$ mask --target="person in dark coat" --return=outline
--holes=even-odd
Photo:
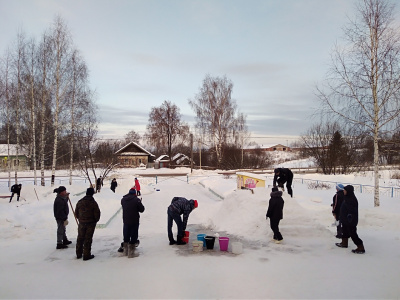
[[[118,185],[116,179],[117,178],[113,178],[112,180],[110,189],[115,193],[115,190]]]
[[[359,237],[357,233],[358,215],[358,201],[354,193],[354,188],[351,184],[344,187],[344,200],[341,206],[340,213],[340,220],[342,224],[343,232],[342,243],[336,243],[336,246],[343,248],[348,248],[348,238],[350,237],[354,243],[358,247],[351,252],[358,254],[362,254],[366,252],[362,241]]]
[[[135,188],[138,196],[142,195],[141,194],[140,190],[141,190],[140,184],[137,178],[135,178]]]
[[[79,200],[76,205],[75,214],[76,218],[79,220],[78,231],[78,235],[76,245],[76,254],[78,259],[82,258],[86,261],[95,257],[91,253],[91,248],[93,237],[97,222],[100,220],[100,215],[101,213],[98,205],[93,196],[95,192],[93,188],[88,188],[86,192],[86,196]]]
[[[121,202],[123,213],[123,221],[124,253],[128,254],[128,257],[133,257],[134,252],[135,248],[139,245],[138,235],[140,215],[139,213],[143,213],[145,209],[140,199],[136,196],[136,191],[133,187],[129,191],[129,193],[122,198]]]
[[[167,229],[168,233],[168,237],[171,245],[177,244],[178,245],[183,245],[187,243],[183,239],[185,235],[185,232],[187,225],[189,215],[194,209],[198,207],[198,203],[197,200],[188,200],[182,197],[174,197],[171,202],[167,210],[168,220],[168,227]],[[178,228],[177,241],[174,240],[172,230],[173,222],[174,220]],[[181,215],[183,215],[183,219],[181,219]]]
[[[279,191],[277,187],[273,187],[271,194],[270,192],[271,199],[270,197],[268,209],[266,215],[266,219],[270,218],[270,227],[274,234],[273,237],[273,241],[276,243],[281,243],[283,239],[283,238],[279,230],[279,224],[281,219],[283,219],[283,213],[284,201],[282,197],[282,191]]]
[[[343,184],[339,184],[335,186],[337,191],[333,199],[333,203],[331,204],[332,208],[332,213],[335,219],[336,223],[337,231],[336,238],[342,238],[342,225],[340,221],[340,209],[344,198],[344,194],[343,189],[344,191],[344,186]]]
[[[54,188],[54,193],[57,193],[53,206],[54,216],[56,220],[57,224],[57,245],[56,249],[61,249],[68,248],[67,244],[68,245],[73,242],[69,241],[66,235],[66,227],[68,224],[68,216],[69,212],[68,201],[69,194],[64,186],[61,186],[55,189]]]
[[[101,188],[103,185],[103,178],[100,176],[101,177],[97,178],[96,183],[96,194],[97,192],[100,193]]]
[[[292,186],[293,178],[293,174],[291,170],[287,168],[277,168],[274,170],[274,174],[273,185],[275,188],[277,186],[283,188],[285,183],[287,188],[288,193],[292,198],[293,196]]]
[[[22,188],[22,184],[15,184],[11,187],[11,191],[12,193],[10,197],[9,203],[11,202],[14,195],[15,194],[17,194],[17,201],[19,201],[20,197],[20,193]]]

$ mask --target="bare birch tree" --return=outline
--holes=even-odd
[[[236,124],[236,103],[231,97],[233,87],[233,83],[225,77],[212,77],[207,75],[204,80],[199,92],[196,96],[194,100],[189,100],[189,104],[196,113],[197,127],[203,128],[209,141],[214,148],[217,159],[217,167],[220,167],[223,159],[223,145],[227,143],[230,138],[233,138],[234,129]]]
[[[14,47],[14,54],[12,57],[12,70],[16,85],[14,97],[14,111],[16,114],[15,118],[16,124],[16,144],[15,146],[16,156],[15,163],[16,161],[15,170],[15,184],[19,183],[18,182],[18,172],[20,164],[19,161],[20,135],[20,128],[21,124],[20,120],[21,108],[21,97],[23,86],[23,75],[25,59],[25,36],[22,32],[18,32],[16,43]]]
[[[324,85],[317,88],[317,94],[322,104],[324,112],[332,113],[346,121],[363,126],[369,131],[374,140],[374,178],[375,184],[374,205],[379,207],[379,155],[378,138],[380,134],[391,129],[400,113],[399,101],[400,97],[400,30],[394,26],[394,6],[386,0],[361,0],[357,6],[358,12],[356,19],[347,26],[344,31],[346,44],[342,47],[336,45],[332,55],[332,65]]]
[[[180,109],[176,105],[169,101],[164,101],[160,107],[153,107],[149,115],[149,121],[147,127],[146,138],[150,144],[160,148],[166,149],[168,155],[171,160],[172,157],[172,148],[174,144],[179,138],[184,139],[189,136],[189,126],[184,122],[181,119]]]
[[[4,117],[6,125],[7,155],[6,163],[8,175],[8,185],[10,188],[11,182],[11,161],[9,161],[10,153],[10,135],[11,109],[11,96],[10,87],[11,77],[10,73],[11,65],[11,52],[8,48],[5,53],[5,57],[2,61],[2,72],[3,84],[2,99],[3,99],[2,103],[5,108],[4,112],[6,113]]]
[[[51,186],[54,186],[54,182],[57,159],[57,150],[59,134],[59,122],[61,110],[63,105],[66,101],[66,96],[69,86],[70,81],[68,69],[71,61],[70,57],[71,37],[64,21],[59,15],[55,20],[52,36],[52,43],[55,62],[54,61],[53,79],[54,109],[54,139],[53,150]]]

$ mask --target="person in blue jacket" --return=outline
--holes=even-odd
[[[178,245],[183,245],[187,243],[181,239],[185,238],[184,237],[189,215],[194,209],[198,207],[198,203],[197,200],[188,200],[182,197],[174,197],[171,202],[167,210],[168,220],[168,237],[171,245],[177,244]],[[173,222],[174,220],[178,228],[177,241],[174,240],[172,230]],[[182,220],[181,215],[184,215]]]

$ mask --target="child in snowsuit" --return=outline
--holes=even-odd
[[[137,178],[135,178],[135,187],[137,195],[139,196],[141,195],[140,188],[141,190],[140,184]]]
[[[270,195],[271,197],[269,201],[269,206],[266,215],[266,219],[270,218],[270,227],[274,234],[273,237],[273,241],[276,243],[280,243],[284,239],[283,238],[279,230],[279,223],[282,218],[283,220],[283,213],[284,201],[282,197],[282,191],[279,191],[277,187],[273,187],[271,192]]]
[[[14,184],[11,188],[11,192],[12,192],[9,203],[10,203],[15,193],[17,194],[17,201],[19,201],[20,197],[20,193],[22,188],[22,184]]]
[[[185,238],[184,237],[189,215],[194,209],[198,207],[198,203],[197,200],[188,200],[182,197],[174,197],[172,200],[170,205],[167,210],[168,220],[168,227],[167,229],[168,233],[168,237],[171,245],[177,244],[178,245],[183,245],[187,243],[181,239]],[[173,222],[174,220],[178,228],[177,241],[174,240],[172,230]],[[181,215],[183,215],[183,220],[181,219]]]
[[[331,204],[332,208],[332,213],[336,221],[337,231],[336,238],[342,238],[342,225],[340,221],[340,210],[344,197],[344,191],[343,193],[344,188],[343,184],[338,184],[336,187],[337,192],[333,198],[333,203]]]
[[[340,213],[340,220],[342,224],[343,231],[342,242],[340,243],[336,243],[336,246],[343,248],[348,248],[348,238],[350,237],[357,247],[356,249],[352,250],[352,252],[357,254],[361,254],[365,253],[365,249],[362,240],[358,236],[357,232],[358,216],[358,201],[354,193],[354,188],[351,184],[344,187],[344,200],[341,206]]]
[[[117,178],[113,178],[112,182],[111,183],[110,189],[115,193],[115,190],[118,185],[116,179]]]
[[[83,255],[83,260],[89,260],[95,257],[91,253],[91,248],[93,237],[97,222],[100,220],[100,216],[101,212],[97,203],[93,197],[94,192],[95,192],[93,188],[88,188],[86,192],[86,196],[79,200],[76,206],[75,213],[76,217],[79,221],[78,230],[78,235],[76,245],[76,254],[78,259],[82,258]]]

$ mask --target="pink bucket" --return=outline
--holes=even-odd
[[[228,251],[229,239],[228,237],[219,237],[220,251]]]

